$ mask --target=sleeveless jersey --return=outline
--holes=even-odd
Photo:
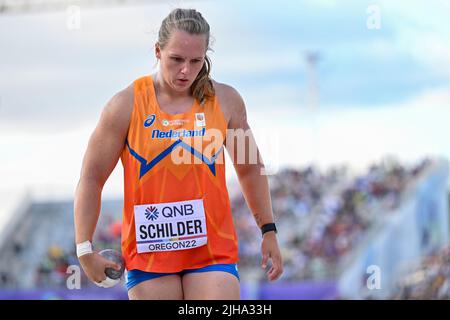
[[[162,111],[157,101],[152,76],[145,76],[134,81],[134,103],[127,137],[121,159],[124,170],[124,202],[122,228],[122,252],[127,270],[136,269],[149,272],[178,272],[185,269],[199,268],[213,264],[237,263],[238,259],[237,235],[234,227],[226,184],[225,171],[224,143],[227,125],[217,97],[207,100],[202,106],[196,99],[188,112],[172,115]]]

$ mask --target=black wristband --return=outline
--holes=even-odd
[[[264,224],[261,228],[262,235],[264,235],[266,232],[273,231],[276,233],[277,233],[277,229],[275,223],[266,223],[268,224]]]

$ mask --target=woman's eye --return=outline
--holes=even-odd
[[[172,57],[173,60],[177,62],[181,62],[184,60],[182,58],[176,57]]]

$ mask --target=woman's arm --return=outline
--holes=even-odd
[[[248,206],[252,213],[259,228],[268,223],[274,223],[271,201],[269,185],[267,177],[264,173],[264,165],[254,138],[248,123],[247,118],[245,104],[243,100],[237,91],[231,87],[226,86],[223,90],[225,91],[223,100],[230,115],[226,140],[226,147],[232,160],[245,198]],[[265,268],[270,258],[272,261],[272,266],[268,273],[269,280],[275,280],[283,273],[283,266],[281,254],[278,245],[277,237],[275,231],[269,231],[264,234],[262,242],[262,267]]]
[[[104,184],[115,167],[119,159],[124,146],[128,130],[133,104],[133,97],[132,86],[115,95],[103,109],[99,122],[90,138],[86,152],[83,161],[80,178],[75,195],[74,208],[75,240],[77,244],[88,240],[92,242],[93,237],[100,213],[101,195]],[[104,259],[99,255],[86,254],[80,257],[80,262],[89,278],[95,282],[99,282],[105,279],[104,272],[104,265],[108,260]],[[96,256],[95,260],[92,256]]]

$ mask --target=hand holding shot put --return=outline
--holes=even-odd
[[[108,288],[114,286],[119,283],[125,268],[122,256],[118,251],[110,249],[106,249],[99,252],[92,251],[92,247],[89,242],[85,242],[78,246],[77,247],[77,254],[81,265],[88,278],[97,285],[101,287]]]

